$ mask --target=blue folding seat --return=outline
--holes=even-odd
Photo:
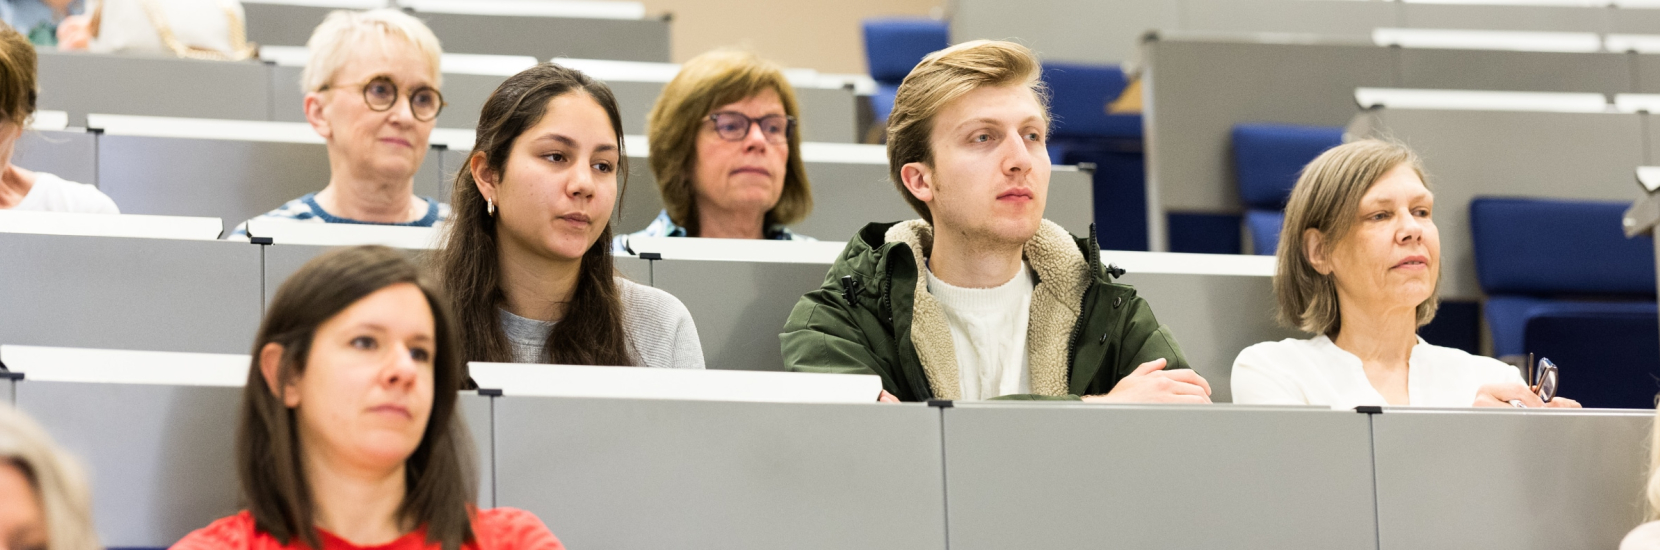
[[[922,58],[949,45],[948,26],[944,21],[921,18],[874,18],[864,20],[863,27],[867,61],[871,77],[877,82],[877,91],[873,99],[875,119],[879,122],[885,121],[892,108],[897,87]]]
[[[1147,250],[1147,214],[1141,114],[1107,114],[1106,105],[1120,96],[1127,84],[1126,76],[1119,66],[1048,63],[1043,68],[1043,79],[1050,92],[1050,106],[1053,119],[1049,143],[1050,158],[1053,163],[1072,165],[1087,163],[1096,166],[1092,176],[1094,202],[1093,209],[1102,248],[1119,250]]]
[[[1653,240],[1648,237],[1626,239],[1621,226],[1624,203],[1530,199],[1478,198],[1469,205],[1477,275],[1487,299],[1485,310],[1497,357],[1533,354],[1551,358],[1562,370],[1562,394],[1596,407],[1653,408],[1660,374],[1660,319],[1655,300],[1656,284]]]
[[[1284,218],[1283,209],[1302,169],[1321,153],[1342,143],[1343,128],[1268,124],[1238,124],[1232,130],[1233,159],[1240,196],[1247,209],[1244,224],[1252,246],[1252,252],[1259,255],[1274,255],[1277,246],[1279,233]]]

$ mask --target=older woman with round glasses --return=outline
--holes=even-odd
[[[1235,403],[1326,405],[1344,409],[1360,405],[1574,407],[1578,403],[1558,396],[1547,404],[1524,383],[1518,369],[1494,359],[1427,343],[1415,333],[1435,316],[1440,265],[1440,240],[1432,216],[1435,197],[1425,182],[1420,157],[1397,143],[1364,139],[1328,150],[1306,166],[1291,192],[1281,232],[1273,284],[1281,323],[1316,335],[1311,339],[1290,339],[1253,345],[1239,353],[1232,370],[1232,390]]]
[[[793,89],[777,66],[743,50],[718,50],[698,56],[685,64],[679,74],[667,85],[650,113],[648,123],[650,161],[665,209],[646,229],[616,238],[614,250],[626,253],[629,237],[697,237],[786,240],[814,240],[790,231],[786,226],[805,217],[813,206],[810,187],[800,155],[800,139],[797,124],[799,109]]]
[[[306,119],[326,143],[331,173],[326,186],[320,191],[300,197],[254,219],[278,219],[322,223],[348,223],[429,227],[449,217],[449,207],[434,199],[413,195],[414,176],[423,162],[435,121],[444,104],[440,91],[440,42],[421,21],[396,9],[380,9],[361,12],[333,11],[316,29],[307,44],[310,56],[302,74]],[[247,222],[233,230],[232,237],[248,238]]]

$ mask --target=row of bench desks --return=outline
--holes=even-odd
[[[499,396],[462,393],[461,413],[474,437],[482,471],[481,506],[514,506],[531,511],[572,547],[873,548],[1069,548],[1118,545],[1146,548],[1238,548],[1611,547],[1638,522],[1652,411],[1587,410],[1382,409],[1365,413],[1307,407],[1183,406],[962,402],[944,408],[918,404],[797,403],[539,396],[508,383]],[[0,358],[25,374],[21,380],[0,380],[18,404],[91,468],[99,532],[107,545],[160,547],[237,509],[233,433],[248,356],[197,356],[0,346]],[[705,374],[635,371],[634,376]]]
[[[305,122],[301,76],[309,51],[304,47],[267,46],[260,53],[266,63],[205,61],[117,54],[42,51],[39,56],[41,108],[68,112],[71,126],[84,127],[88,113],[240,120]],[[801,110],[799,127],[805,141],[845,143],[859,142],[871,123],[866,105],[876,85],[868,76],[827,74],[807,69],[789,69],[785,72],[795,90]],[[445,54],[441,60],[446,107],[435,122],[438,128],[474,129],[484,102],[505,79],[548,57],[464,54]],[[646,118],[666,83],[680,70],[674,63],[591,59],[567,55],[551,61],[579,70],[610,85],[617,99],[626,134],[644,134]],[[108,82],[122,82],[122,86],[109,86]]]
[[[554,1],[550,2],[506,2],[499,0],[403,0],[395,3],[425,22],[441,42],[445,50],[463,53],[511,55],[554,55],[640,61],[668,62],[671,56],[669,16],[649,16],[639,2]],[[329,12],[339,9],[359,10],[388,6],[386,0],[247,0],[242,3],[247,18],[248,40],[262,45],[305,46],[315,28]]]

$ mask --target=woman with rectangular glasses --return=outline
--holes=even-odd
[[[815,240],[793,232],[786,226],[805,218],[812,208],[811,190],[800,153],[800,138],[797,126],[799,108],[795,95],[781,69],[751,53],[737,50],[716,50],[691,59],[664,89],[648,118],[648,129],[651,165],[665,209],[643,230],[616,238],[613,249],[617,252],[629,252],[629,237],[695,237],[788,240]]]
[[[427,153],[429,138],[442,107],[439,41],[420,20],[395,9],[379,9],[362,12],[334,11],[317,27],[307,44],[310,56],[302,75],[306,119],[327,144],[331,176],[323,190],[297,198],[255,219],[278,219],[322,223],[348,223],[429,227],[450,217],[450,208],[433,198],[414,196],[412,182]],[[246,222],[233,229],[230,238],[249,238]]]

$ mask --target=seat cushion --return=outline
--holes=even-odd
[[[874,18],[863,21],[867,61],[871,77],[880,82],[896,85],[928,54],[949,46],[948,25],[943,21],[921,18]]]
[[[1265,124],[1239,124],[1232,129],[1232,142],[1234,161],[1241,199],[1249,208],[1282,210],[1302,168],[1324,151],[1342,143],[1343,128]]]
[[[1625,238],[1621,224],[1625,203],[1533,199],[1477,198],[1470,203],[1470,221],[1478,280],[1488,295],[1517,294],[1546,295],[1621,295],[1652,296],[1656,290],[1654,249],[1651,237]]]
[[[1499,295],[1489,297],[1486,302],[1486,317],[1493,340],[1495,356],[1521,355],[1529,351],[1530,342],[1526,336],[1529,324],[1533,319],[1545,316],[1641,316],[1646,315],[1660,320],[1655,301],[1613,301],[1605,302],[1574,300],[1553,300],[1535,297]],[[1660,338],[1660,330],[1655,335]],[[1660,353],[1658,346],[1655,353]]]
[[[1138,114],[1106,114],[1106,105],[1119,97],[1126,85],[1126,79],[1120,67],[1115,65],[1094,65],[1059,63],[1045,63],[1042,77],[1050,92],[1051,112],[1053,116],[1052,137],[1057,139],[1080,138],[1126,138],[1139,139],[1142,134],[1142,117]]]
[[[1279,210],[1253,210],[1246,211],[1244,222],[1252,248],[1251,253],[1258,255],[1276,255],[1279,239],[1279,234],[1284,223],[1284,212]]]
[[[1584,406],[1599,408],[1654,408],[1656,394],[1660,389],[1660,322],[1654,302],[1627,309],[1594,311],[1569,311],[1545,309],[1528,320],[1525,331],[1526,351],[1551,359],[1560,369],[1559,395],[1577,400]]]

